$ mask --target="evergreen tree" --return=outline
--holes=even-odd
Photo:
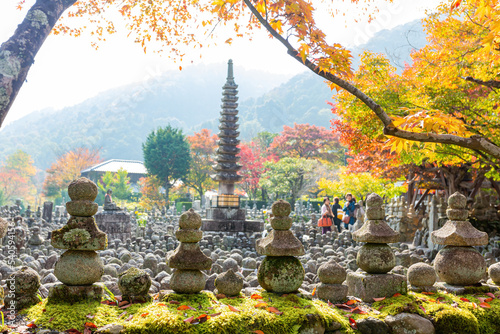
[[[153,175],[160,179],[165,190],[165,197],[168,203],[170,189],[176,180],[182,180],[188,175],[191,162],[191,158],[189,144],[183,134],[181,129],[173,128],[169,125],[164,128],[159,128],[155,131],[151,132],[142,146],[145,166],[149,174]]]

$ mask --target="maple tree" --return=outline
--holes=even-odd
[[[260,182],[261,175],[267,171],[263,164],[273,158],[263,156],[263,154],[260,145],[256,145],[253,141],[249,143],[243,143],[238,146],[240,149],[239,156],[240,158],[239,163],[242,167],[238,173],[242,178],[238,185],[240,187],[245,191],[250,199],[256,199],[259,189],[261,189],[259,181]]]
[[[128,177],[128,173],[125,169],[121,168],[115,173],[108,171],[98,180],[97,185],[102,194],[106,194],[107,190],[110,189],[113,191],[112,195],[118,199],[124,200],[128,200],[132,193],[132,189],[130,185],[130,177]]]
[[[269,152],[281,157],[285,156],[288,157],[307,158],[305,159],[314,158],[330,161],[339,161],[345,150],[340,145],[336,134],[326,128],[307,124],[294,124],[293,128],[285,125],[282,132],[274,138],[268,149]]]
[[[33,160],[29,154],[21,150],[18,150],[7,157],[0,167],[0,189],[2,202],[11,201],[19,197],[29,201],[33,200],[37,192],[33,179],[37,171]]]
[[[67,189],[68,185],[74,180],[80,177],[82,170],[97,164],[102,161],[100,157],[100,153],[98,149],[92,149],[80,147],[72,150],[60,156],[51,166],[47,171],[47,175],[43,184],[43,191],[46,197],[57,197],[61,194],[61,190]]]
[[[162,207],[166,205],[165,197],[160,191],[162,184],[161,180],[154,176],[148,176],[140,179],[139,182],[140,190],[142,195],[139,203],[143,208],[150,209],[154,207]]]
[[[187,185],[195,189],[200,197],[202,199],[206,190],[215,186],[215,182],[211,179],[210,174],[213,173],[213,166],[215,163],[214,157],[217,144],[218,136],[215,134],[212,135],[211,131],[207,129],[203,129],[199,132],[195,132],[192,136],[186,136],[191,148],[191,157],[192,159],[189,173],[183,182]]]

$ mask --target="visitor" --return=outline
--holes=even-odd
[[[338,217],[338,210],[342,210],[342,208],[339,203],[339,198],[337,197],[334,198],[334,203],[331,207],[331,208],[333,215],[333,221],[339,233],[341,232],[341,221]]]
[[[332,210],[330,206],[330,201],[328,197],[324,197],[323,204],[321,210],[321,218],[318,223],[318,226],[322,227],[322,234],[326,234],[326,232],[331,231],[331,228],[333,220],[333,215]]]
[[[349,226],[353,226],[355,222],[354,212],[355,208],[355,203],[353,199],[353,197],[351,193],[347,193],[345,198],[346,200],[346,204],[345,202],[343,210],[344,212],[344,218],[343,220],[345,229],[349,229]]]

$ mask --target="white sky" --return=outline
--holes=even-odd
[[[135,44],[132,39],[126,37],[127,32],[119,33],[101,44],[97,52],[90,44],[90,40],[84,37],[49,36],[39,52],[24,84],[5,121],[5,125],[34,111],[50,107],[58,109],[67,106],[76,104],[103,91],[134,82],[142,81],[168,70],[178,70],[179,65],[185,67],[191,64],[205,64],[225,62],[231,57],[237,66],[242,66],[247,69],[257,69],[275,73],[293,75],[305,71],[304,67],[287,55],[285,49],[277,41],[269,39],[264,32],[257,33],[252,41],[240,39],[233,42],[231,46],[224,44],[224,27],[217,28],[222,38],[218,46],[205,49],[201,60],[198,53],[188,54],[183,63],[174,63],[169,59],[156,54],[145,54],[139,45]],[[363,44],[377,31],[394,27],[424,16],[425,10],[434,8],[440,0],[421,0],[417,1],[395,0],[393,4],[388,4],[375,0],[380,3],[376,21],[369,23],[346,23],[344,17],[334,20],[326,14],[315,19],[324,30],[330,41],[340,42],[348,46]],[[21,12],[16,9],[17,0],[1,0],[0,5],[0,44],[7,40],[24,17],[26,10]],[[358,11],[339,0],[328,0],[349,9],[348,16],[357,16]],[[25,8],[29,8],[35,1],[27,0]]]

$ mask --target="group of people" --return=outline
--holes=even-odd
[[[356,221],[356,217],[355,213],[356,209],[359,209],[359,205],[356,204],[356,200],[351,193],[347,193],[345,197],[346,201],[343,208],[340,206],[338,197],[335,196],[333,206],[330,202],[329,196],[323,199],[323,204],[321,210],[321,217],[318,222],[318,226],[322,227],[322,235],[331,230],[332,225],[336,225],[335,226],[340,234],[341,230],[341,223],[343,223],[345,229],[349,229],[354,225]],[[338,216],[338,210],[342,210],[344,213],[344,218],[341,220]]]

